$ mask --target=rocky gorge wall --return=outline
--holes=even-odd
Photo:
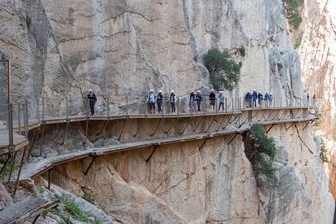
[[[311,103],[315,109],[316,113],[320,115],[320,122],[316,129],[319,134],[323,136],[322,147],[325,152],[325,164],[330,180],[330,189],[335,197],[336,196],[335,175],[335,136],[336,132],[335,127],[335,77],[334,66],[336,61],[335,52],[336,48],[335,44],[336,36],[335,32],[336,16],[336,6],[332,1],[312,0],[306,0],[304,6],[304,25],[302,28],[302,42],[298,50],[302,64],[302,76],[305,88],[310,95]]]
[[[108,97],[110,110],[116,113],[121,110],[127,94],[130,102],[143,100],[149,89],[161,90],[167,95],[173,88],[178,96],[183,96],[196,89],[200,89],[207,95],[210,88],[208,73],[201,61],[201,56],[211,48],[228,49],[236,60],[242,62],[240,85],[228,96],[237,98],[243,96],[245,92],[254,88],[261,91],[272,91],[276,105],[285,105],[290,98],[301,100],[303,91],[300,76],[300,62],[289,37],[283,2],[279,0],[246,2],[236,1],[171,1],[159,0],[142,2],[136,1],[102,1],[98,0],[84,1],[14,0],[0,2],[0,13],[6,22],[0,33],[0,52],[3,57],[11,59],[13,64],[12,81],[14,102],[29,98],[31,116],[37,115],[43,101],[46,112],[56,116],[64,113],[68,98],[70,114],[86,113],[87,109],[86,96],[89,87],[98,94],[97,112],[105,110]]]
[[[240,85],[231,93],[225,93],[231,97],[241,97],[248,89],[269,90],[274,94],[276,105],[285,105],[291,99],[301,101],[303,94],[300,59],[293,46],[282,0],[235,1],[231,0],[214,1],[169,0],[136,1],[66,0],[62,1],[42,0],[2,0],[0,4],[0,15],[3,22],[0,32],[0,56],[12,60],[12,98],[16,102],[28,99],[30,103],[29,111],[32,117],[37,116],[43,99],[46,112],[51,115],[63,115],[67,104],[71,114],[81,114],[87,112],[86,93],[90,87],[98,94],[97,113],[103,113],[107,104],[113,114],[124,110],[124,99],[127,94],[131,103],[141,101],[149,89],[162,89],[166,96],[172,88],[180,96],[184,96],[192,90],[201,89],[205,95],[211,87],[208,80],[209,75],[201,61],[201,56],[210,48],[228,49],[235,59],[242,63]],[[101,158],[89,174],[89,178],[82,175],[74,167],[81,167],[81,162],[59,167],[61,176],[54,182],[74,193],[81,194],[80,186],[85,186],[91,190],[99,207],[103,208],[111,214],[130,223],[138,221],[186,222],[203,223],[207,220],[211,223],[221,222],[250,223],[299,223],[303,220],[314,223],[332,223],[333,206],[319,158],[319,147],[313,141],[313,133],[299,125],[288,129],[284,127],[272,128],[269,134],[279,140],[280,160],[278,169],[281,185],[276,187],[258,186],[263,180],[253,178],[251,166],[244,155],[243,139],[236,139],[228,146],[223,139],[213,139],[199,152],[196,143],[162,148],[147,164],[143,160],[148,151],[122,153],[109,157]],[[312,11],[316,12],[314,27],[321,24],[319,18],[326,18],[317,13],[326,12],[328,1],[316,8],[315,1],[304,1],[308,18]],[[306,61],[304,47],[300,52],[304,73],[316,71],[306,66],[308,59],[321,55],[323,66],[325,58],[319,49],[330,49],[314,43],[316,53],[308,54]],[[307,46],[316,36],[314,32],[306,32],[303,36],[302,46]],[[329,131],[332,117],[328,120],[322,121]],[[0,90],[6,95],[6,85],[2,84]],[[330,99],[322,102],[333,102],[331,94],[324,98]],[[322,71],[332,68],[331,64],[323,67]],[[6,104],[6,99],[1,97],[0,104]],[[333,83],[332,75],[326,84]],[[319,83],[323,76],[311,83]],[[0,72],[4,75],[4,67],[0,67]],[[312,67],[316,61],[312,60]]]
[[[245,148],[242,136],[237,136],[232,140],[232,135],[210,139],[203,145],[203,141],[196,141],[160,146],[153,153],[153,149],[147,148],[119,153],[97,158],[87,175],[82,174],[90,164],[90,159],[73,162],[57,167],[51,172],[52,183],[79,196],[90,194],[96,206],[102,209],[116,220],[125,223],[329,223],[333,223],[334,200],[328,190],[328,180],[323,168],[310,128],[304,129],[304,124],[297,124],[289,127],[285,125],[277,125],[269,129],[269,134],[275,138],[277,143],[276,174],[278,181],[273,182],[262,176],[255,177],[251,164],[245,154]]]

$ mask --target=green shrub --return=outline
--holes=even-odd
[[[294,27],[294,28],[296,31],[299,27],[302,21],[301,13],[299,12],[299,8],[300,4],[299,4],[298,0],[283,0],[283,2],[285,6],[286,13],[286,17],[288,18],[290,25]]]
[[[15,163],[13,165],[11,161],[8,161],[2,172],[0,176],[0,179],[3,179],[9,177],[9,175],[12,169],[12,174],[19,170],[19,165]],[[5,166],[5,162],[6,160],[4,156],[0,156],[0,168],[1,170],[4,164]]]
[[[32,17],[31,16],[27,14],[26,17],[26,22],[27,28],[30,28],[30,26],[32,22]]]
[[[203,61],[204,65],[208,70],[210,75],[210,81],[214,88],[218,89],[222,88],[227,90],[232,91],[234,87],[238,84],[240,74],[241,64],[236,62],[232,59],[227,51],[222,52],[216,48],[212,48],[202,56]]]
[[[327,148],[326,150],[325,144],[323,140],[321,140],[320,151],[320,158],[322,161],[323,162],[329,162],[327,152]]]
[[[294,12],[291,18],[291,23],[293,26],[296,31],[299,27],[302,21],[302,17],[301,16],[298,12]]]
[[[59,206],[56,208],[50,210],[50,212],[56,215],[61,217],[66,223],[71,223],[70,221],[70,216],[69,218],[70,215],[73,219],[81,221],[81,222],[90,223],[90,220],[88,214],[82,211],[77,203],[75,203],[72,199],[68,197],[64,197],[59,195],[55,195],[55,198],[60,201],[61,206]]]
[[[276,179],[275,174],[275,170],[272,165],[275,159],[276,151],[275,143],[274,139],[266,136],[260,124],[253,124],[247,134],[248,139],[247,142],[248,147],[249,147],[247,155],[248,158],[251,162],[253,166],[254,170],[265,174],[268,178],[274,180]]]

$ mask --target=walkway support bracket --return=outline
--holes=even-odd
[[[86,176],[91,168],[97,157],[98,156],[94,153],[93,153],[89,155],[93,158],[92,159],[89,165],[85,171],[84,174]]]

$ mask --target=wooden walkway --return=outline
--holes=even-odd
[[[36,217],[35,220],[37,219],[39,215],[45,211],[58,205],[59,201],[48,201],[42,198],[36,196],[32,196],[23,200],[5,208],[5,209],[0,211],[0,223],[3,224],[11,224],[22,223],[32,218],[32,217]]]
[[[0,130],[0,155],[2,154],[9,153],[9,134],[8,130]],[[14,132],[13,135],[13,150],[16,151],[28,146],[29,142],[23,135],[20,135]]]
[[[146,114],[105,116],[78,116],[51,118],[46,119],[42,121],[30,121],[28,127],[24,128],[15,127],[15,130],[30,131],[48,125],[67,123],[90,121],[107,121],[114,120],[137,119],[181,119],[185,118],[188,119],[192,117],[202,119],[220,116],[237,116],[242,119],[241,123],[251,123],[255,122],[268,125],[283,123],[291,123],[312,121],[318,118],[313,115],[307,115],[308,109],[303,107],[287,108],[272,108],[249,108],[238,111],[203,113],[198,113],[168,114],[162,115],[158,114],[152,115]],[[56,165],[70,161],[89,157],[102,155],[121,151],[147,147],[152,145],[171,144],[179,142],[190,141],[218,136],[244,132],[247,128],[242,128],[240,123],[236,128],[237,123],[229,128],[221,129],[220,131],[201,133],[189,134],[191,133],[184,133],[180,136],[168,136],[164,139],[157,138],[148,140],[144,139],[140,139],[132,142],[125,142],[121,144],[100,148],[94,148],[84,151],[80,151],[73,153],[54,157],[37,163],[30,167],[29,164],[24,166],[19,179],[22,180],[31,178],[45,172]],[[0,155],[9,152],[8,145],[8,130],[0,130]],[[29,141],[23,136],[15,133],[14,138],[14,150],[19,150],[29,145]],[[241,117],[242,114],[246,114],[244,118]]]
[[[170,128],[174,126],[175,122],[183,125],[184,129],[182,134],[170,135],[160,137],[155,135],[150,139],[127,139],[123,142],[108,146],[89,148],[84,151],[81,149],[76,149],[72,152],[43,159],[37,162],[31,163],[20,164],[20,170],[13,179],[10,176],[8,181],[16,181],[15,186],[15,191],[19,181],[23,181],[30,180],[46,172],[50,172],[52,168],[58,165],[77,160],[87,158],[92,160],[84,172],[85,176],[89,171],[96,157],[122,151],[135,150],[149,147],[155,150],[158,146],[194,141],[202,140],[204,145],[208,139],[220,136],[227,135],[233,136],[227,141],[231,142],[236,136],[248,131],[252,123],[259,123],[263,125],[271,125],[271,127],[276,124],[290,123],[290,126],[295,123],[302,122],[309,123],[317,119],[316,115],[309,114],[307,108],[249,108],[238,111],[230,111],[226,112],[170,114],[164,115],[157,114],[153,115],[146,114],[130,115],[100,116],[78,116],[51,118],[46,119],[42,121],[30,121],[26,128],[14,126],[15,131],[19,131],[27,136],[27,132],[37,130],[42,131],[46,125],[64,124],[68,127],[71,123],[82,122],[88,123],[90,121],[103,122],[106,124],[112,120],[122,120],[118,123],[123,123],[123,129],[127,120],[135,120],[135,121],[147,119],[161,121],[153,128],[157,130],[162,121],[173,124]],[[42,212],[58,205],[58,201],[46,201],[40,198],[34,196],[17,203],[0,211],[0,223],[8,224],[21,222],[34,217],[37,219]],[[10,153],[8,146],[9,143],[8,130],[0,128],[0,155]],[[14,150],[26,149],[29,145],[28,140],[22,135],[14,133]],[[188,125],[193,126],[193,121],[203,121],[195,128],[191,128],[189,132],[185,131]],[[48,175],[48,188],[50,185],[50,175]],[[206,126],[206,129],[197,128],[199,126]],[[147,121],[142,124],[152,124]]]

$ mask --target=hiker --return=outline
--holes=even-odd
[[[212,106],[212,109],[215,110],[216,96],[215,91],[214,93],[214,89],[211,89],[211,91],[209,95],[210,107]]]
[[[94,115],[94,110],[95,104],[97,100],[95,93],[91,90],[93,89],[89,89],[89,93],[88,93],[87,97],[89,101],[90,109],[90,114],[93,115]]]
[[[256,107],[257,105],[258,94],[256,90],[254,88],[252,92],[253,107]]]
[[[270,92],[269,97],[269,106],[272,106],[273,98],[273,96]]]
[[[222,107],[222,111],[224,111],[224,103],[225,99],[224,92],[223,91],[219,91],[218,101],[219,101],[218,111],[220,111],[221,106]]]
[[[162,113],[162,105],[163,97],[162,92],[163,91],[159,90],[158,94],[156,98],[156,100],[159,114],[160,113]]]
[[[190,94],[189,103],[191,113],[192,112],[196,112],[196,109],[195,100],[196,102],[195,98],[195,94],[193,90]]]
[[[248,91],[245,96],[246,107],[252,107],[252,95],[251,91]]]
[[[200,90],[197,90],[196,98],[197,106],[197,111],[201,112],[199,111],[201,111],[200,107],[202,100],[202,96],[200,92]]]
[[[258,91],[258,104],[260,108],[262,105],[263,96],[260,91],[259,93]]]
[[[171,89],[171,93],[169,99],[169,100],[171,107],[172,114],[173,113],[175,113],[176,109],[176,104],[175,106],[176,102],[176,96],[173,89],[172,91]]]
[[[267,108],[270,104],[270,96],[268,92],[266,90],[266,92],[264,96],[265,105]]]
[[[154,94],[154,91],[152,90],[151,89],[149,93],[146,101],[148,105],[150,114],[155,114],[155,106],[156,98]]]

